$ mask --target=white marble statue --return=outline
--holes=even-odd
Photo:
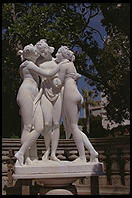
[[[22,124],[21,146],[19,150],[15,155],[17,159],[15,164],[13,178],[16,179],[36,179],[39,181],[41,178],[44,186],[50,184],[55,187],[59,185],[61,186],[70,185],[78,179],[88,176],[95,176],[104,174],[103,163],[98,162],[98,154],[90,142],[87,136],[79,129],[78,124],[80,110],[83,99],[77,87],[77,81],[81,75],[77,72],[73,62],[75,59],[73,52],[66,46],[61,46],[58,50],[55,58],[51,57],[54,50],[54,48],[48,45],[45,39],[41,39],[35,46],[31,44],[24,47],[24,49],[19,51],[19,54],[24,61],[20,66],[20,74],[23,81],[19,89],[17,97],[17,102],[20,108],[20,112]],[[79,153],[79,157],[75,160],[71,161],[59,160],[56,156],[56,152],[60,135],[60,120],[62,117],[66,134],[66,138],[68,138],[72,135]],[[31,158],[30,152],[36,152],[34,145],[36,145],[36,141],[42,132],[44,135],[46,150],[41,160],[37,160],[37,156]],[[90,162],[86,162],[85,147],[90,153]],[[41,81],[39,86],[39,80]]]
[[[87,162],[86,161],[84,146],[90,151],[91,157],[90,155],[90,160],[91,162],[98,161],[98,154],[95,150],[85,134],[81,131],[80,130],[78,126],[79,113],[81,105],[83,98],[79,92],[77,88],[76,81],[81,75],[77,73],[77,72],[74,66],[73,62],[75,58],[72,51],[69,50],[66,46],[62,46],[58,51],[56,55],[56,60],[55,60],[58,64],[59,65],[59,69],[58,76],[61,81],[61,83],[59,83],[59,87],[63,86],[64,84],[64,91],[62,88],[61,93],[62,102],[56,104],[58,105],[60,110],[59,112],[61,112],[61,104],[63,104],[63,120],[65,128],[67,135],[67,137],[70,137],[71,132],[72,134],[78,149],[79,153],[79,158],[73,162],[83,161]],[[55,143],[55,147],[52,146],[52,151],[55,157],[56,147],[57,149],[59,135],[58,134],[57,138],[52,139],[55,141],[51,144],[54,145]],[[35,65],[32,68],[30,64],[30,69],[32,69],[38,73],[36,74],[42,75],[43,69],[41,69],[45,66],[40,66],[39,71],[35,70],[38,68]],[[48,103],[45,103],[48,97],[47,96],[45,92],[44,94],[44,101],[43,101],[46,106],[44,105],[42,109],[46,112],[46,108],[51,106],[49,104],[49,100]],[[50,133],[46,131],[46,135],[52,134],[56,135],[58,133],[56,132]],[[46,160],[49,153],[49,147],[47,147],[46,156]],[[55,107],[55,115],[58,115],[57,107],[56,109]],[[44,83],[42,87],[44,91],[44,92],[46,87]],[[54,116],[50,110],[50,114],[49,114],[52,118],[52,114]],[[58,122],[60,119],[60,115],[62,114],[59,114],[59,117]],[[42,42],[40,46],[43,46]],[[46,100],[45,99],[45,95],[47,97]],[[50,145],[48,141],[48,146]],[[44,115],[44,119],[45,117],[46,115]],[[55,159],[52,160],[56,160],[56,157]],[[50,79],[45,79],[48,80]],[[50,90],[49,88],[48,91]],[[56,92],[59,93],[61,92]]]
[[[29,69],[28,66],[33,65],[37,66],[34,64],[37,59],[40,55],[37,51],[36,47],[31,44],[24,47],[23,51],[19,51],[19,53],[23,59],[27,60],[21,64],[20,67],[20,74],[23,80],[23,81],[19,89],[17,96],[17,102],[20,108],[20,113],[23,125],[22,129],[21,142],[22,145],[20,149],[15,155],[21,166],[22,165],[26,162],[27,159],[27,164],[31,163],[28,152],[29,148],[35,143],[40,134],[44,129],[42,109],[41,110],[40,102],[37,102],[37,106],[35,103],[35,99],[38,94],[38,84],[39,80],[38,76],[34,71]],[[48,69],[43,70],[43,76],[51,76],[55,74],[58,70],[57,66],[56,68],[52,68],[52,71],[48,66]]]
[[[80,76],[77,72],[73,63],[74,59],[75,61],[75,56],[74,56],[72,51],[67,48],[69,47],[63,46],[58,49],[58,51],[56,55],[56,61],[59,65],[59,78],[61,81],[63,85],[64,82],[63,102],[63,120],[65,128],[67,135],[67,137],[70,137],[71,132],[79,152],[79,158],[78,158],[73,162],[86,162],[86,159],[84,146],[89,150],[90,154],[90,162],[98,162],[98,154],[95,150],[85,134],[79,129],[78,124],[80,109],[82,101],[83,103],[83,98],[79,91],[78,90],[77,86],[76,81]]]
[[[76,145],[79,152],[79,158],[78,158],[72,162],[86,162],[85,148],[89,150],[90,154],[90,162],[98,162],[98,154],[93,147],[88,138],[78,127],[78,123],[81,105],[83,101],[83,97],[78,90],[76,82],[81,76],[77,71],[73,63],[75,57],[72,51],[66,46],[62,46],[58,49],[55,60],[52,56],[54,49],[48,45],[45,39],[42,39],[34,46],[31,44],[24,47],[24,49],[19,51],[19,54],[23,60],[26,59],[20,66],[20,74],[23,81],[19,89],[17,97],[17,102],[20,108],[21,119],[23,124],[22,127],[21,143],[22,145],[19,151],[15,155],[21,165],[26,164],[32,164],[31,158],[29,154],[30,149],[36,144],[36,140],[43,131],[44,136],[46,151],[42,159],[44,161],[49,159],[50,149],[51,145],[51,154],[50,159],[56,161],[60,161],[56,156],[56,152],[60,135],[60,120],[62,116],[65,129],[66,133],[66,138],[68,138],[72,135]],[[40,91],[38,88],[39,77],[40,75],[41,81]]]
[[[45,142],[46,150],[43,157],[42,156],[42,160],[49,160],[50,146],[51,144],[51,154],[50,159],[54,160],[55,161],[59,161],[59,159],[55,156],[56,152],[60,135],[60,124],[62,105],[62,91],[63,93],[61,82],[58,78],[57,72],[54,76],[50,77],[43,76],[43,71],[47,68],[51,69],[57,68],[58,70],[58,66],[55,61],[51,54],[53,53],[54,49],[53,47],[48,46],[48,45],[45,39],[42,39],[35,45],[37,50],[40,55],[36,62],[36,63],[39,67],[39,69],[34,65],[29,65],[28,68],[33,71],[40,75],[41,79],[41,86],[40,91],[38,95],[38,97],[36,97],[36,101],[39,100],[41,101],[41,105],[43,114],[44,122],[44,138]]]

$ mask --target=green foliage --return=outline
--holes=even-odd
[[[103,92],[107,95],[108,103],[106,107],[107,114],[109,119],[113,119],[116,122],[122,122],[124,118],[125,119],[129,119],[130,105],[130,44],[127,36],[126,36],[122,33],[117,33],[110,37],[105,41],[104,48],[100,54],[98,60],[96,64],[96,68],[98,72],[99,81],[98,83],[98,87],[101,87]]]
[[[129,40],[130,38],[130,3],[108,3],[106,4],[100,4],[100,8],[103,14],[104,18],[102,19],[102,23],[105,27],[106,25],[106,30],[110,35],[113,31],[117,30],[115,31],[121,32],[128,36]]]
[[[126,126],[119,125],[119,126],[110,130],[109,135],[113,137],[123,136],[126,135],[130,135],[130,125],[126,125]]]
[[[12,134],[10,138],[16,139],[20,138],[20,137],[14,134],[13,135]]]
[[[98,5],[104,17],[102,20],[102,25],[105,26],[108,36],[104,43],[104,47],[98,51],[97,59],[93,63],[92,67],[96,69],[95,79],[88,80],[92,85],[96,85],[98,90],[102,91],[106,96],[107,94],[108,103],[106,107],[107,115],[109,120],[113,120],[118,123],[122,123],[125,119],[129,119],[130,107],[130,3],[102,3]]]
[[[87,122],[86,118],[80,118],[78,123],[80,124],[78,125],[81,125],[83,129],[82,131],[90,138],[98,138],[105,137],[109,136],[109,132],[102,127],[102,120],[100,116],[96,116],[90,115],[90,132],[88,135],[87,130],[86,124],[87,126]]]
[[[7,46],[8,51],[3,50],[2,65],[2,86],[3,84],[2,93],[2,121],[3,123],[2,127],[2,131],[3,137],[10,137],[10,136],[13,130],[15,134],[20,136],[20,122],[19,111],[18,106],[16,102],[16,95],[21,82],[20,79],[18,71],[18,66],[20,63],[20,62],[17,57],[16,59],[16,53],[15,55],[14,51],[10,51],[10,49],[8,45],[4,46],[4,44],[3,43],[3,48]],[[15,63],[14,61],[15,59]]]
[[[82,93],[84,101],[83,105],[85,108],[85,103],[87,105],[88,104],[92,106],[97,106],[98,104],[97,100],[96,102],[95,99],[97,96],[98,96],[96,92],[93,90],[88,91],[87,89],[82,89]]]
[[[90,132],[89,137],[94,138],[105,137],[109,135],[107,130],[105,130],[102,126],[102,120],[101,116],[97,115],[99,116],[95,116],[91,115],[90,118],[90,124],[91,128],[90,126]]]

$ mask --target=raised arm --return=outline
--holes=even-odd
[[[51,69],[49,70],[40,68],[33,63],[34,62],[29,61],[29,65],[28,63],[27,67],[29,70],[33,70],[35,72],[39,75],[43,77],[50,77],[56,74],[59,70],[59,65],[57,65],[54,69],[53,67],[51,71]]]

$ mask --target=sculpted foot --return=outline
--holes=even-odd
[[[93,154],[92,152],[90,158],[90,162],[99,162],[98,159],[98,153],[96,152]]]
[[[27,165],[31,165],[32,163],[31,159],[28,157],[27,157],[25,161],[26,166]]]
[[[49,151],[46,151],[42,157],[42,160],[45,161],[45,160],[49,160]]]
[[[59,161],[60,163],[60,161],[53,153],[50,157],[50,160],[57,161]]]
[[[24,160],[23,154],[19,151],[15,154],[15,156],[19,162],[21,166],[23,166]]]
[[[18,160],[16,160],[15,166],[18,167],[16,166],[20,166],[20,164]]]
[[[86,158],[83,158],[83,159],[79,157],[71,162],[76,163],[82,163],[86,162]]]

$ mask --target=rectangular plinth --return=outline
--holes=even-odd
[[[19,166],[15,167],[15,174],[13,174],[13,178],[16,179],[21,179],[46,178],[53,178],[72,177],[78,177],[95,176],[104,175],[104,170],[103,163],[97,162],[99,163],[82,163],[78,164],[66,161],[58,162],[53,162],[54,161],[42,164],[42,162],[36,164],[38,165],[26,166]]]

